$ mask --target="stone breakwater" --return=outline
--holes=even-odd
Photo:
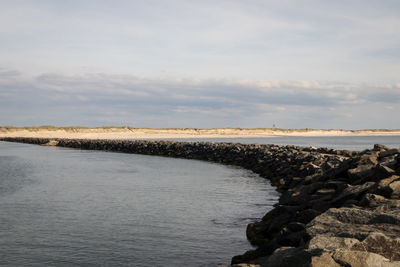
[[[360,152],[343,151],[323,148],[309,148],[290,146],[233,144],[229,143],[221,143],[153,141],[50,139],[43,138],[0,138],[0,141],[7,141],[85,149],[99,150],[204,160],[243,167],[271,180],[272,184],[282,193],[278,204],[259,221],[249,224],[246,232],[249,240],[256,248],[232,259],[232,266],[400,266],[400,150],[377,145],[371,149]]]

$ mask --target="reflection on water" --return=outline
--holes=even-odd
[[[277,194],[267,181],[248,171],[239,168],[191,160],[96,151],[85,151],[53,147],[45,147],[23,144],[0,142],[0,265],[21,266],[96,266],[100,265],[113,266],[215,266],[219,263],[229,263],[231,257],[250,248],[245,236],[246,223],[259,219],[277,201]]]

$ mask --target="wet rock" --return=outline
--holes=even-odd
[[[311,253],[302,249],[293,247],[281,247],[275,251],[273,255],[272,255],[266,259],[260,264],[262,267],[266,266],[271,267],[300,267],[309,266],[311,259]]]
[[[248,224],[246,231],[246,234],[249,241],[254,245],[260,245],[266,242],[267,240],[264,234],[267,231],[268,227],[265,223],[261,221],[262,222],[257,222]]]
[[[318,211],[313,209],[305,209],[307,210],[298,211],[294,217],[294,221],[296,221],[305,224],[309,223],[312,220],[317,216],[321,214],[322,213]]]
[[[263,258],[267,255],[271,255],[274,251],[280,247],[276,242],[269,242],[268,244],[264,244],[254,250],[250,250],[241,255],[234,256],[231,261],[231,264],[250,263],[254,262],[258,259]]]
[[[291,246],[296,247],[303,243],[304,243],[304,241],[308,239],[308,236],[304,230],[303,231],[291,232],[286,230],[288,230],[287,228],[283,228],[280,232],[280,234],[276,236],[277,237],[273,240],[280,246]]]
[[[286,227],[292,232],[296,232],[305,230],[305,225],[303,223],[297,222],[292,222],[286,225]]]
[[[274,209],[268,212],[262,219],[262,221],[266,222],[277,221],[277,223],[281,222],[285,223],[289,222],[289,217],[290,217],[298,211],[301,207],[299,206],[278,205],[277,205]],[[287,221],[285,222],[282,221]]]
[[[219,265],[216,267],[261,267],[261,266],[257,264],[253,264],[241,263],[241,264],[225,265]]]
[[[233,264],[235,265],[231,265],[231,267],[260,267],[260,265],[256,264]]]

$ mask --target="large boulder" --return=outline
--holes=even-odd
[[[311,250],[321,249],[325,251],[334,251],[337,249],[349,249],[360,242],[360,241],[354,238],[339,237],[335,236],[323,235],[318,235],[314,237],[309,241],[307,248]]]
[[[390,149],[380,152],[379,156],[382,158],[385,157],[391,156],[395,154],[399,154],[400,153],[400,149],[397,149],[393,148],[395,149]]]
[[[375,192],[385,197],[389,198],[393,197],[397,199],[400,193],[400,176],[396,175],[393,175],[389,177],[384,179],[383,179],[377,183]]]
[[[359,251],[339,250],[334,253],[332,257],[337,262],[342,266],[361,267],[399,267],[400,262],[392,262],[388,259],[383,256],[377,254],[364,251]]]
[[[390,149],[389,147],[381,144],[374,144],[373,150],[376,151],[385,151]]]
[[[391,196],[392,198],[396,198],[399,199],[400,195],[400,180],[397,180],[393,182],[388,185],[389,189],[390,187],[391,192]]]
[[[311,261],[311,253],[300,248],[290,247],[281,247],[276,250],[272,255],[264,259],[260,259],[258,263],[263,267],[303,267],[308,266]]]
[[[368,180],[370,178],[374,175],[375,165],[373,164],[363,164],[365,165],[360,165],[355,168],[347,170],[349,171],[347,172],[351,182],[362,181]]]
[[[383,256],[391,261],[400,261],[400,238],[396,238],[394,239],[390,238],[383,234],[374,232],[372,233],[365,239],[363,241],[356,244],[350,250],[372,252]]]
[[[357,185],[353,186],[349,185],[348,186],[347,188],[343,190],[341,194],[331,201],[332,205],[337,207],[342,205],[344,203],[349,200],[354,200],[360,198],[362,194],[366,193],[369,190],[375,186],[375,182],[368,182],[361,185]]]
[[[312,239],[313,238],[319,235],[323,235],[343,237],[354,238],[360,240],[364,240],[371,232],[380,232],[391,238],[395,238],[400,236],[400,209],[392,205],[389,210],[370,209],[352,208],[332,208],[318,216],[307,225],[306,231]]]
[[[341,267],[341,265],[336,262],[329,253],[322,253],[321,255],[315,256],[311,258],[311,262],[309,266],[312,267]]]

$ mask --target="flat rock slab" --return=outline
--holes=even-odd
[[[385,257],[391,261],[400,261],[400,238],[392,239],[388,237],[381,233],[371,233],[368,237],[361,242],[354,245],[350,250],[363,251],[372,252],[381,255]]]
[[[332,258],[342,266],[361,267],[400,267],[400,262],[392,262],[388,259],[380,255],[373,253],[362,251],[338,251],[333,254]]]
[[[316,217],[307,227],[306,232],[312,237],[319,235],[323,235],[353,238],[360,240],[365,239],[369,234],[377,231],[384,234],[389,237],[396,238],[400,236],[400,209],[387,211],[368,210],[357,208],[332,208]]]

